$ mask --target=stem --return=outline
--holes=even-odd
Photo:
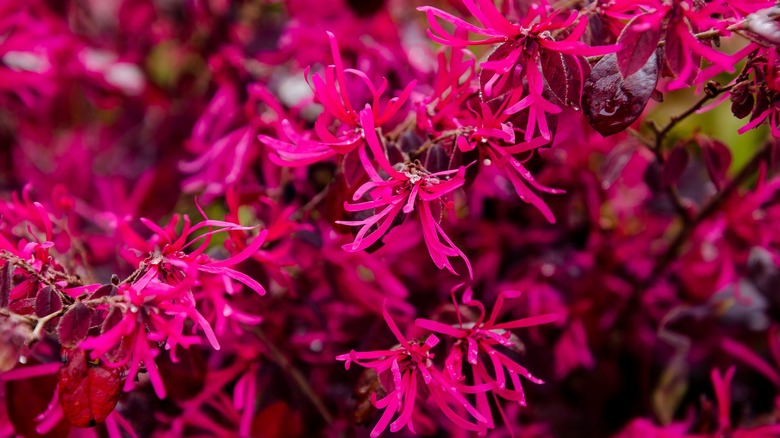
[[[416,150],[410,154],[410,160],[413,161],[419,158],[432,147],[438,143],[442,141],[447,139],[456,137],[467,134],[471,132],[473,128],[467,127],[443,131],[441,135],[433,139],[427,141]]]
[[[681,122],[688,117],[703,107],[707,101],[729,91],[737,85],[736,83],[720,87],[719,84],[713,81],[709,81],[704,88],[705,94],[694,105],[684,112],[676,116],[671,117],[670,121],[665,127],[660,129],[654,124],[650,124],[651,129],[655,131],[655,139],[654,150],[660,150],[665,139],[669,132]]]
[[[721,87],[715,82],[711,81],[706,84],[704,89],[705,93],[696,103],[681,114],[671,117],[668,123],[663,128],[659,128],[652,120],[648,124],[654,133],[655,137],[654,142],[647,144],[648,148],[652,151],[659,165],[663,166],[666,160],[663,151],[663,145],[669,133],[681,122],[704,106],[709,100],[732,89],[737,83],[732,84]],[[665,189],[671,200],[675,210],[685,223],[690,223],[691,219],[688,210],[688,206],[675,186],[671,185]]]
[[[40,273],[36,271],[34,267],[19,257],[11,253],[6,250],[2,250],[0,253],[0,259],[10,262],[26,271],[30,275],[40,282],[46,285],[56,289],[56,285],[50,280],[46,278]]]
[[[692,219],[684,224],[675,236],[666,251],[662,256],[647,279],[641,285],[642,290],[652,285],[656,280],[669,266],[675,260],[683,246],[698,225],[718,210],[718,209],[729,196],[733,192],[753,175],[758,166],[768,155],[771,149],[771,143],[767,143],[760,151],[755,154],[752,158],[725,187],[714,196],[702,207],[697,215]]]
[[[297,369],[293,365],[284,355],[265,335],[261,328],[257,327],[254,331],[260,339],[268,347],[271,359],[285,371],[289,374],[302,391],[319,412],[325,421],[329,424],[333,423],[333,418],[322,400],[314,391],[303,374]]]
[[[39,318],[36,323],[35,327],[32,333],[32,338],[36,340],[41,339],[41,333],[46,323],[58,316],[62,314],[66,307],[62,307],[64,308],[43,317]]]

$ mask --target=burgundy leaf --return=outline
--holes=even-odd
[[[31,315],[35,313],[35,298],[24,298],[12,302],[9,306],[9,310],[14,313],[22,315]]]
[[[36,296],[35,307],[35,312],[38,317],[43,317],[59,311],[63,308],[63,304],[59,294],[53,288],[46,286],[39,291]]]
[[[663,188],[663,181],[662,170],[661,166],[658,161],[654,161],[649,163],[645,170],[643,174],[643,180],[644,182],[652,192],[656,193],[660,192]]]
[[[681,78],[688,84],[692,84],[698,74],[701,63],[701,56],[693,52],[683,43],[683,39],[677,35],[681,32],[689,32],[688,26],[681,19],[668,23],[665,39],[664,51],[669,68],[673,74],[678,75],[685,73],[686,65],[690,64],[691,68],[687,72],[687,77]]]
[[[572,55],[563,55],[564,61],[566,66],[568,83],[567,87],[566,104],[573,107],[577,110],[581,104],[584,82],[589,75],[591,70],[590,64],[583,57]]]
[[[103,422],[113,410],[117,403],[121,392],[122,378],[122,370],[118,368],[110,368],[98,362],[92,362],[88,360],[87,351],[79,349],[67,349],[63,351],[64,363],[59,370],[58,377],[59,400],[65,417],[72,426],[85,428],[94,426]]]
[[[658,70],[657,53],[651,56],[642,69],[624,79],[618,68],[616,55],[610,54],[601,59],[594,67],[584,86],[583,106],[591,125],[604,136],[612,135],[622,131],[632,124],[641,114],[654,90],[658,79]]]
[[[6,261],[0,270],[0,308],[7,308],[9,304],[10,298],[10,294],[12,286],[12,272],[14,268],[12,264],[8,261]]]
[[[663,185],[666,187],[676,185],[689,163],[689,151],[681,144],[672,149],[663,168],[662,179]]]
[[[509,74],[496,75],[495,71],[491,70],[481,69],[479,79],[481,97],[483,101],[488,101],[506,93],[516,86],[522,86],[523,81],[522,76],[518,74],[516,65],[512,67],[512,72]],[[500,45],[488,56],[487,61],[495,61],[503,59],[510,55],[515,48],[515,43],[511,41]]]
[[[364,177],[363,167],[360,160],[357,150],[353,150],[344,155],[342,159],[341,170],[344,176],[344,179],[348,187],[357,186]]]
[[[700,146],[707,171],[711,179],[718,189],[722,188],[722,183],[726,177],[726,173],[731,163],[732,159],[730,150],[721,142],[707,139],[700,141]]]
[[[556,97],[562,102],[566,102],[568,95],[569,76],[564,60],[563,55],[558,52],[547,50],[541,50],[540,57],[542,72],[549,88]]]
[[[626,25],[618,39],[618,43],[621,44],[621,48],[617,53],[618,68],[624,77],[628,77],[641,69],[655,52],[662,33],[662,22],[663,16],[659,14],[643,14],[635,17]]]
[[[68,348],[74,348],[87,337],[90,328],[91,314],[89,308],[81,302],[77,302],[63,315],[57,327],[58,336],[62,345]]]
[[[755,106],[751,115],[751,121],[759,117],[769,110],[771,104],[770,97],[764,89],[761,86],[757,91],[755,97]]]
[[[450,158],[442,144],[436,144],[428,149],[421,159],[423,166],[430,172],[438,172],[447,170],[450,162]]]
[[[734,87],[731,91],[730,96],[732,104],[731,106],[731,110],[735,117],[742,119],[748,116],[754,108],[755,100],[749,89],[749,84],[746,82],[741,82]]]
[[[129,354],[132,341],[130,336],[123,336],[117,346],[106,353],[105,357],[112,362],[120,362]],[[101,335],[117,325],[123,319],[123,312],[121,308],[117,306],[112,306],[108,312],[108,313],[100,328]]]
[[[584,40],[587,43],[592,46],[612,44],[616,42],[616,38],[615,36],[608,26],[605,25],[604,20],[600,14],[588,14],[588,28]]]
[[[90,299],[95,299],[112,296],[115,296],[117,292],[117,287],[111,283],[103,285],[97,289],[90,295]]]

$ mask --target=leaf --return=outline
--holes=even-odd
[[[31,315],[35,313],[35,298],[24,298],[12,302],[9,306],[9,310],[14,313],[22,315]]]
[[[733,115],[739,119],[742,119],[749,116],[755,104],[755,99],[749,89],[749,84],[746,82],[741,82],[734,87],[731,91],[730,96],[732,104],[731,109]]]
[[[575,110],[579,110],[579,106],[581,105],[584,83],[591,71],[590,65],[582,56],[568,55],[563,56],[567,71],[567,79],[569,82],[567,87],[566,104],[573,107]]]
[[[730,150],[721,142],[715,140],[707,139],[699,142],[707,171],[711,179],[718,189],[722,188],[722,184],[725,179],[727,170],[730,166],[732,159]]]
[[[89,331],[91,319],[91,313],[88,307],[81,302],[76,302],[62,317],[57,327],[57,331],[61,344],[65,347],[70,348],[74,348],[87,337]]]
[[[616,54],[610,54],[601,59],[594,67],[584,86],[583,108],[589,119],[591,125],[604,136],[612,135],[622,131],[632,124],[641,114],[654,90],[659,76],[657,53],[651,56],[643,67],[633,75],[623,78],[618,68]]]
[[[86,350],[76,349],[64,349],[62,358],[65,362],[60,368],[58,375],[59,400],[65,417],[72,426],[85,428],[94,426],[103,422],[113,410],[117,403],[121,392],[122,380],[122,370],[118,368],[110,368],[98,362],[88,361]]]
[[[689,163],[689,152],[682,143],[672,149],[664,165],[662,175],[662,182],[664,187],[668,187],[676,185]]]
[[[106,359],[115,362],[120,362],[129,354],[132,343],[132,338],[128,335],[121,337],[119,343],[105,354]],[[108,312],[108,313],[100,328],[100,332],[101,334],[105,333],[118,324],[123,318],[124,314],[121,308],[117,306],[112,306]]]
[[[118,290],[115,285],[109,283],[103,285],[97,289],[90,295],[90,299],[96,299],[106,297],[115,296]]]
[[[568,95],[569,76],[565,62],[562,54],[551,50],[540,50],[540,57],[542,72],[550,90],[561,102],[566,102]]]
[[[618,43],[621,44],[621,49],[616,53],[617,59],[618,67],[623,77],[627,77],[637,72],[646,64],[648,60],[656,51],[662,32],[662,23],[663,15],[659,14],[643,14],[635,17],[625,26],[618,39]]]
[[[53,288],[46,286],[39,291],[36,296],[35,307],[35,312],[37,316],[41,318],[59,311],[63,308],[63,304],[59,294]]]
[[[421,159],[421,161],[426,170],[433,173],[443,171],[449,170],[449,166],[450,158],[442,144],[436,144],[427,150]]]
[[[516,61],[507,73],[498,74],[496,71],[482,68],[479,75],[480,90],[481,100],[485,102],[500,96],[508,92],[517,86],[522,86],[523,80],[517,70],[517,63]],[[495,49],[487,58],[487,62],[494,62],[506,59],[516,50],[520,50],[514,41],[510,41],[497,46]]]
[[[7,308],[9,304],[10,300],[10,296],[12,285],[12,271],[14,270],[14,266],[8,261],[6,261],[0,270],[0,308]]]
[[[683,38],[679,37],[677,33],[684,32],[689,33],[690,31],[687,25],[680,19],[668,23],[665,38],[664,51],[669,68],[676,76],[686,72],[687,77],[680,78],[687,84],[692,84],[699,72],[701,64],[701,56],[693,52],[685,46]],[[686,66],[689,66],[688,71],[686,71]]]
[[[365,175],[361,161],[360,161],[357,149],[356,149],[349,152],[343,156],[341,166],[341,171],[344,177],[347,187],[356,187],[364,179]]]

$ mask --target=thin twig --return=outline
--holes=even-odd
[[[671,117],[669,123],[664,127],[659,129],[656,125],[651,123],[650,126],[655,132],[655,149],[660,149],[669,132],[681,122],[685,119],[693,114],[704,106],[709,100],[729,91],[737,85],[737,83],[727,85],[722,87],[717,83],[713,81],[709,81],[704,88],[704,95],[692,106],[684,112],[678,115]]]
[[[53,282],[45,278],[24,260],[6,250],[2,250],[0,253],[0,259],[10,262],[17,265],[40,282],[50,286],[54,286]]]
[[[656,280],[668,267],[676,258],[687,240],[692,234],[696,227],[698,225],[718,210],[724,201],[738,188],[752,176],[759,165],[768,155],[771,149],[771,143],[767,143],[760,151],[755,154],[752,158],[724,188],[715,195],[701,208],[696,216],[688,222],[683,225],[674,237],[666,251],[659,259],[652,272],[642,284],[640,289],[645,289],[653,284]]]
[[[34,329],[32,333],[32,339],[37,340],[41,339],[41,333],[46,323],[62,314],[65,309],[64,308],[50,314],[40,318],[38,318]]]
[[[432,147],[442,141],[450,138],[457,137],[461,135],[466,135],[471,132],[471,128],[461,128],[450,130],[443,131],[441,135],[433,139],[427,141],[416,150],[410,153],[410,160],[413,161],[419,158]]]

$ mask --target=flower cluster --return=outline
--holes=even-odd
[[[385,396],[378,400],[377,389],[369,395],[372,404],[378,409],[384,409],[382,416],[370,434],[376,438],[389,425],[391,431],[399,431],[405,426],[414,433],[412,415],[419,392],[418,386],[420,378],[430,393],[430,397],[448,418],[459,427],[483,435],[495,426],[488,395],[497,396],[525,405],[526,401],[519,377],[524,377],[534,383],[543,383],[511,358],[497,350],[496,346],[517,351],[523,346],[509,330],[554,322],[557,318],[556,314],[541,315],[503,323],[495,323],[505,299],[515,297],[517,293],[502,293],[495,304],[489,318],[485,321],[485,309],[482,303],[473,299],[473,292],[468,288],[463,295],[463,303],[480,311],[477,320],[464,322],[458,309],[456,313],[459,324],[453,326],[437,321],[417,318],[415,326],[450,338],[449,350],[443,363],[444,371],[436,368],[431,350],[439,344],[440,338],[432,333],[421,336],[419,341],[408,341],[385,308],[384,319],[399,342],[399,346],[390,350],[355,352],[338,356],[337,360],[344,360],[348,370],[352,362],[371,370]],[[467,384],[465,371],[471,376],[472,382]],[[475,399],[473,404],[465,398],[472,394]],[[464,369],[464,354],[470,371]],[[391,423],[392,418],[399,412],[399,416]],[[457,303],[453,289],[453,303]],[[512,386],[507,385],[507,375]],[[504,414],[500,404],[497,408]]]

